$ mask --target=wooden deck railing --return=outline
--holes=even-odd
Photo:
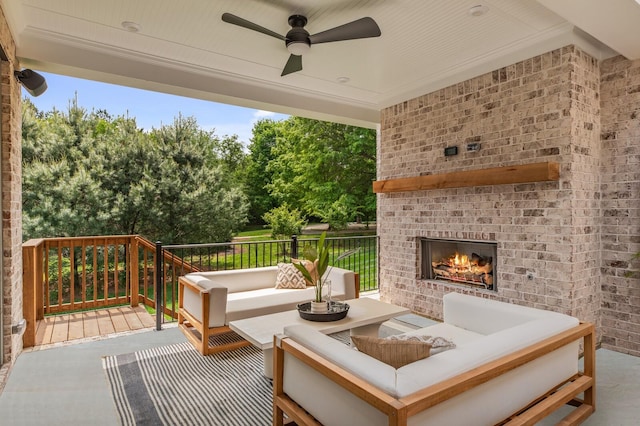
[[[247,268],[275,265],[297,256],[299,245],[318,243],[315,239],[298,241],[295,237],[289,240],[180,245],[157,245],[137,235],[31,239],[23,244],[23,312],[28,325],[22,340],[25,347],[34,346],[37,322],[47,314],[56,314],[128,304],[135,308],[139,303],[155,309],[157,328],[168,319],[177,318],[178,298],[178,277],[193,271]],[[355,236],[327,239],[334,259],[341,252],[357,247],[361,249],[358,253],[331,265],[353,270],[359,274],[362,291],[377,289],[377,248],[378,240],[376,236]]]
[[[156,248],[154,244],[137,235],[107,236],[33,239],[23,243],[23,310],[27,325],[23,340],[24,347],[34,346],[35,340],[36,321],[43,319],[45,315],[129,304],[134,307],[141,303],[155,308],[156,283],[155,256]],[[169,276],[178,271],[181,275],[198,269],[169,253],[163,253],[164,283],[170,283]],[[172,304],[165,304],[164,314],[176,315]],[[172,295],[173,289],[165,289],[164,295]]]

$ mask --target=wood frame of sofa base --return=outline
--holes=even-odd
[[[582,323],[577,326],[528,347],[416,392],[403,398],[395,398],[322,357],[289,338],[281,336],[274,336],[273,425],[282,426],[287,415],[286,423],[293,422],[298,425],[320,425],[320,423],[288,396],[283,390],[283,370],[285,353],[294,356],[345,389],[387,415],[389,426],[406,425],[409,417],[458,395],[575,341],[583,339],[584,353],[584,368],[576,376],[559,384],[533,403],[501,422],[500,425],[533,425],[567,403],[576,407],[558,424],[565,426],[580,424],[595,411],[595,331],[592,323]],[[577,398],[583,392],[583,399]]]
[[[209,345],[209,338],[214,336],[233,332],[228,326],[210,327],[203,326],[209,323],[210,301],[210,294],[193,284],[183,277],[178,278],[179,291],[178,326],[193,346],[203,355],[208,355],[225,351],[233,350],[241,347],[251,345],[251,343],[245,340],[234,341],[233,343],[214,345]],[[197,320],[195,317],[185,310],[183,305],[185,288],[189,291],[199,293],[201,297],[202,317],[202,321]]]
[[[177,279],[179,288],[178,295],[179,304],[178,309],[178,326],[193,346],[203,355],[208,355],[225,351],[233,350],[241,347],[251,345],[248,341],[242,340],[227,344],[213,345],[209,345],[209,338],[215,336],[233,332],[227,325],[216,327],[204,327],[204,324],[209,324],[210,300],[210,294],[181,276]],[[194,316],[184,309],[184,293],[185,289],[201,295],[202,321],[197,320]],[[359,298],[359,292],[360,282],[358,273],[354,273],[355,298]]]

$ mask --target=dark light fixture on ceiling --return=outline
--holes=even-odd
[[[30,69],[25,69],[21,71],[15,71],[14,74],[19,83],[22,84],[26,91],[30,94],[35,97],[39,96],[47,90],[47,86],[45,78],[40,74]]]
[[[288,20],[291,29],[287,32],[286,36],[275,32],[245,19],[229,13],[223,13],[222,20],[228,23],[265,34],[284,41],[290,56],[282,72],[281,77],[302,70],[302,55],[309,51],[312,45],[322,43],[377,37],[381,36],[381,31],[376,22],[371,17],[366,17],[311,35],[303,28],[307,23],[307,17],[300,15],[291,15]]]

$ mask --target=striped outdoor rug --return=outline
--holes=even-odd
[[[263,356],[261,350],[251,346],[203,357],[187,342],[178,344],[121,355],[103,358],[103,364],[122,425],[218,425],[243,426],[270,425],[272,413],[272,386],[270,381],[263,376]]]

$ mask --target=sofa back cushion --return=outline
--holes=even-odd
[[[191,279],[190,276],[201,276],[221,284],[227,287],[228,293],[232,293],[246,291],[255,290],[265,288],[272,288],[275,286],[278,269],[276,265],[272,267],[266,267],[220,271],[199,272],[188,274],[187,278]]]
[[[531,308],[484,298],[456,293],[449,293],[443,297],[444,322],[448,324],[481,334],[487,335],[520,325],[533,320],[544,318],[558,318],[567,316],[554,312]]]
[[[249,291],[275,287],[278,270],[278,266],[222,271],[199,272],[191,273],[186,276],[190,281],[195,282],[202,278],[205,278],[225,286],[228,290],[228,294],[239,292]],[[328,278],[332,280],[332,293],[339,295],[339,298],[345,300],[355,298],[355,276],[353,271],[343,269],[334,267],[329,272]]]

